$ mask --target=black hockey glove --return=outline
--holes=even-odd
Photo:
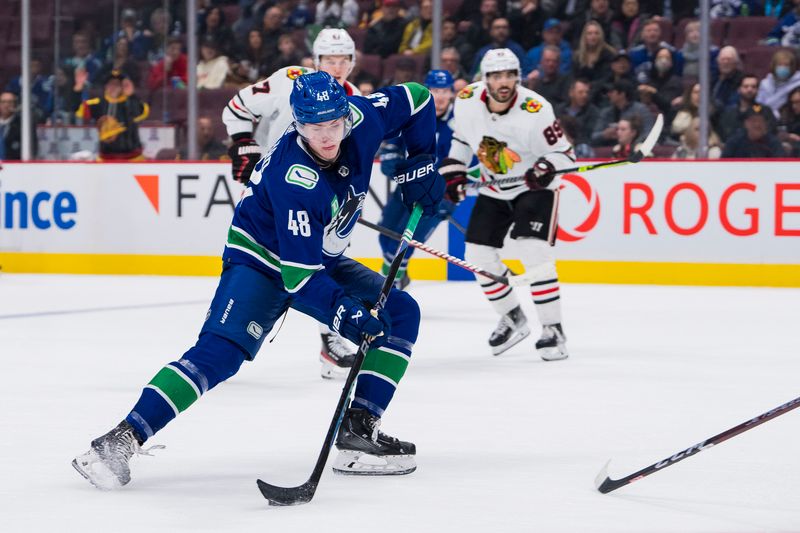
[[[406,160],[398,164],[397,173],[393,178],[400,188],[402,201],[410,212],[417,203],[423,208],[423,214],[431,216],[436,214],[445,190],[445,183],[436,170],[433,156],[422,154]]]
[[[554,166],[550,161],[543,157],[538,159],[530,169],[528,169],[524,175],[525,182],[531,190],[539,190],[547,188],[556,176],[556,170]]]
[[[233,179],[246,185],[250,181],[250,176],[254,168],[261,157],[261,148],[252,138],[242,138],[234,142],[229,149],[228,153],[232,163],[232,173]]]
[[[466,166],[462,162],[452,158],[444,158],[439,167],[439,172],[445,180],[446,184],[445,197],[452,203],[457,204],[465,199],[466,193],[466,186],[468,182]]]
[[[333,331],[339,334],[357,345],[361,343],[363,334],[373,337],[370,346],[375,349],[385,344],[390,334],[391,330],[388,314],[382,310],[378,311],[377,317],[373,316],[367,308],[358,300],[345,295],[336,302],[335,309],[330,326]]]

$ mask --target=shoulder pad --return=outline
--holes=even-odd
[[[471,98],[475,95],[476,89],[476,84],[468,85],[460,90],[457,95],[458,99],[462,99],[463,100]]]

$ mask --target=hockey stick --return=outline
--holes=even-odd
[[[384,211],[385,205],[375,191],[371,187],[368,187],[368,192],[374,201],[381,211]],[[466,230],[451,214],[446,216],[447,221],[455,227],[461,234],[466,234]]]
[[[257,484],[263,496],[268,500],[269,504],[283,506],[308,503],[313,497],[323,472],[341,422],[349,402],[351,391],[370,345],[372,338],[365,335],[360,344],[353,365],[348,374],[321,450],[314,468],[309,479],[302,485],[294,487],[280,487],[269,484],[258,478]],[[414,232],[422,214],[422,209],[419,205],[415,205],[405,229],[394,259],[385,278],[377,301],[372,310],[373,315],[385,306],[389,294],[392,288],[397,274]]]
[[[625,165],[639,162],[650,154],[661,133],[663,126],[663,116],[659,113],[651,130],[645,139],[641,144],[639,150],[635,151],[627,158],[557,170],[554,175],[558,175],[576,172],[586,172],[608,167]],[[484,182],[473,182],[468,185],[475,188],[480,188],[497,185],[504,185],[521,183],[525,179],[521,176],[496,179]]]
[[[800,396],[782,405],[699,443],[638,471],[634,473],[619,479],[611,479],[608,475],[609,460],[597,476],[595,483],[597,490],[605,494],[656,472],[711,447],[716,445],[790,411],[800,406]]]
[[[457,229],[461,234],[466,235],[466,228],[465,228],[451,215],[447,215],[447,221]]]
[[[368,187],[368,192],[381,211],[383,211],[385,207],[385,205],[380,198],[377,193],[373,190],[371,186]]]
[[[411,239],[409,245],[424,251],[430,254],[443,259],[470,272],[489,278],[498,283],[509,286],[527,286],[536,281],[535,276],[530,271],[520,275],[504,276],[499,275],[486,271],[459,258],[438,250],[418,241]],[[357,222],[394,240],[401,240],[402,236],[399,234],[381,226],[359,218]]]

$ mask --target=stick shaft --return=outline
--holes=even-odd
[[[800,396],[786,403],[714,436],[677,453],[660,461],[622,478],[614,480],[608,477],[598,485],[598,490],[603,493],[607,493],[661,470],[713,446],[717,445],[794,409],[800,407]]]
[[[486,271],[459,258],[438,250],[418,241],[411,239],[408,244],[425,252],[445,260],[475,274],[483,276],[505,285],[511,285],[507,277],[494,274],[490,272]],[[360,218],[357,222],[394,240],[400,240],[403,236],[393,231]]]

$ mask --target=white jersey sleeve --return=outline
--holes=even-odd
[[[249,134],[262,147],[269,148],[284,134],[293,121],[289,100],[294,80],[301,75],[311,73],[315,70],[297,66],[280,68],[267,78],[240,90],[228,103],[222,113],[222,118],[230,137],[244,133]],[[348,82],[344,82],[347,95],[361,95],[357,88]]]
[[[458,93],[454,109],[454,135],[449,156],[467,163],[471,154],[475,154],[480,162],[480,180],[486,182],[509,177],[519,177],[521,181],[508,185],[497,185],[482,187],[479,193],[500,199],[509,200],[529,190],[522,179],[525,172],[541,157],[546,157],[557,169],[566,168],[574,162],[572,149],[555,117],[551,104],[535,92],[520,86],[509,110],[503,113],[490,112],[487,105],[488,94],[484,82],[478,82],[467,86]],[[549,187],[555,189],[560,184],[557,178]]]
[[[297,66],[291,66],[277,70],[267,78],[238,91],[228,103],[221,114],[229,136],[245,133],[251,134],[259,146],[268,147],[283,134],[292,121],[291,110],[288,103],[294,80],[301,75],[313,72],[313,70]]]

